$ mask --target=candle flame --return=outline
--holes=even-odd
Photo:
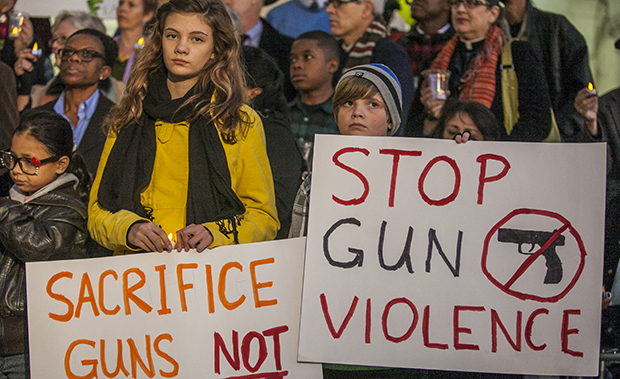
[[[590,81],[588,84],[588,90],[590,90],[590,91],[594,89],[592,88],[594,88],[592,83]]]
[[[171,233],[169,233],[168,238],[170,241],[173,241],[173,234]]]
[[[19,33],[19,29],[16,27],[14,27],[11,32],[12,34],[17,35]]]
[[[138,44],[141,45],[145,44],[144,43],[144,38],[142,37],[138,40]]]
[[[34,50],[38,50],[38,44],[35,42],[32,49]]]

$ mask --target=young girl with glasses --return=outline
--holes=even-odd
[[[89,230],[96,241],[117,253],[128,251],[161,251],[173,249],[172,240],[176,240],[177,251],[194,249],[201,251],[208,247],[274,239],[279,226],[275,204],[272,176],[266,153],[263,126],[257,114],[244,103],[247,97],[243,71],[239,61],[239,40],[225,7],[220,0],[172,0],[158,8],[154,29],[132,71],[126,95],[111,112],[106,122],[109,133],[93,187],[89,208]]]
[[[91,243],[87,229],[87,207],[90,177],[79,154],[73,152],[73,134],[71,126],[62,116],[52,112],[36,111],[25,116],[14,133],[10,150],[0,152],[0,161],[4,167],[10,170],[10,175],[15,184],[11,189],[8,197],[0,198],[0,270],[2,274],[0,282],[0,312],[3,331],[0,335],[0,378],[27,378],[27,320],[25,292],[25,262],[85,258],[94,250],[86,247]]]

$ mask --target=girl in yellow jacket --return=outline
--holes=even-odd
[[[242,70],[239,64],[239,42],[229,16],[221,0],[172,0],[158,8],[154,30],[133,68],[125,96],[110,113],[105,124],[110,129],[91,194],[88,227],[92,237],[103,246],[118,253],[125,251],[155,251],[172,250],[172,240],[176,240],[176,250],[195,248],[199,251],[216,246],[274,239],[279,226],[275,204],[272,177],[266,153],[263,126],[257,114],[244,104],[247,94]]]

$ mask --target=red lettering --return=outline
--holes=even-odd
[[[369,298],[367,299],[366,310],[366,315],[365,336],[365,343],[370,345],[371,341],[371,299]]]
[[[535,351],[541,351],[545,349],[547,345],[546,344],[538,345],[538,346],[533,343],[531,339],[532,333],[533,324],[536,317],[541,314],[549,314],[549,309],[541,308],[534,311],[529,317],[526,324],[524,337],[526,342],[531,349]]]
[[[329,312],[328,306],[326,300],[325,294],[321,294],[320,297],[321,305],[324,316],[329,330],[333,338],[336,339],[340,338],[342,334],[346,328],[354,312],[359,299],[357,296],[354,296],[351,306],[341,325],[337,332],[335,329],[331,318]]]
[[[279,335],[289,330],[288,326],[284,325],[268,329],[262,332],[264,336],[269,336],[273,337],[274,343],[274,350],[276,370],[282,370],[281,359],[281,349]]]
[[[563,353],[576,357],[583,357],[583,352],[575,351],[568,348],[568,336],[572,334],[579,334],[579,329],[574,328],[569,330],[569,315],[580,315],[580,310],[576,309],[571,309],[569,310],[564,310],[563,315],[562,321],[561,338],[561,349]]]
[[[72,302],[67,298],[63,295],[52,292],[52,287],[59,279],[64,278],[72,279],[74,275],[70,272],[60,272],[53,275],[49,280],[46,286],[46,291],[49,297],[53,299],[61,302],[66,304],[68,309],[66,313],[62,315],[55,314],[50,312],[48,316],[53,320],[61,322],[69,322],[73,315],[74,306]]]
[[[265,360],[267,356],[267,350],[265,340],[262,334],[254,331],[247,333],[243,340],[241,349],[243,362],[244,366],[249,372],[253,373],[259,370]],[[256,364],[252,366],[249,361],[250,357],[250,353],[251,343],[253,339],[257,339],[259,346],[259,351]]]
[[[389,207],[394,207],[394,201],[396,186],[398,170],[399,163],[401,155],[410,156],[421,156],[423,152],[419,151],[410,150],[390,149],[380,149],[380,154],[393,155],[392,172],[391,178],[389,199],[388,203]]]
[[[459,320],[459,316],[461,311],[471,311],[480,312],[485,311],[485,308],[481,306],[454,306],[453,323],[453,333],[454,344],[455,350],[479,350],[479,346],[474,344],[464,344],[460,343],[459,338],[460,334],[471,334],[471,329],[462,327],[460,327]]]
[[[363,148],[349,147],[338,150],[333,156],[332,160],[336,166],[356,176],[362,183],[364,188],[364,192],[359,198],[355,198],[348,200],[343,200],[332,194],[332,198],[336,203],[347,206],[354,205],[358,205],[364,202],[367,197],[369,193],[369,185],[368,181],[364,175],[358,171],[346,165],[339,160],[340,156],[346,153],[360,152],[367,156],[371,153],[368,150]]]
[[[240,363],[238,345],[238,332],[233,329],[232,334],[233,351],[234,357],[230,354],[227,348],[223,339],[219,333],[215,332],[214,335],[215,352],[214,363],[214,369],[216,374],[221,374],[220,365],[220,351],[222,351],[226,359],[231,367],[237,372],[240,368]]]
[[[492,182],[497,181],[501,179],[506,176],[511,166],[507,160],[507,159],[501,156],[493,154],[484,154],[479,156],[476,160],[480,165],[480,171],[478,188],[477,195],[478,193],[477,204],[483,204],[483,198],[484,184]],[[493,160],[501,162],[504,166],[502,170],[499,174],[492,176],[487,177],[486,172],[487,164],[488,160]]]
[[[418,321],[418,315],[417,310],[413,303],[409,300],[405,298],[395,298],[388,302],[384,310],[382,317],[382,326],[384,335],[386,339],[392,342],[397,343],[407,340],[411,335],[415,329]],[[412,322],[409,328],[402,336],[398,337],[394,337],[389,334],[388,330],[387,321],[391,309],[393,305],[404,303],[409,307],[412,312],[413,317]]]
[[[491,320],[492,342],[492,352],[495,353],[497,352],[497,326],[499,326],[507,340],[512,347],[516,351],[521,351],[521,332],[522,312],[517,310],[516,325],[516,332],[515,341],[512,340],[507,330],[501,321],[497,312],[493,309],[491,309]]]
[[[429,205],[440,206],[446,205],[455,200],[459,193],[461,178],[460,171],[457,164],[453,159],[446,156],[439,156],[432,159],[423,170],[418,183],[418,190],[423,200]],[[453,170],[455,179],[454,182],[454,187],[452,193],[446,197],[438,200],[433,200],[424,192],[424,182],[431,169],[436,163],[441,161],[448,163]]]
[[[429,336],[430,314],[430,305],[427,305],[424,310],[423,319],[423,328],[422,333],[423,331],[424,346],[430,348],[438,349],[442,350],[446,350],[449,348],[448,344],[432,343],[431,344]]]

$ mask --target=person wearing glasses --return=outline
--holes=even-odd
[[[389,34],[382,17],[385,0],[327,0],[325,8],[330,20],[331,34],[337,38],[341,44],[342,56],[341,60],[343,73],[358,65],[375,63],[387,66],[394,72],[402,86],[403,108],[404,114],[407,114],[413,95],[413,76],[409,59],[404,49],[390,39]],[[397,129],[401,136],[406,119]]]
[[[29,378],[28,369],[27,318],[25,278],[25,262],[73,259],[93,257],[86,219],[90,177],[78,153],[73,152],[73,135],[70,124],[61,116],[52,112],[36,111],[23,118],[13,136],[10,149],[0,152],[0,164],[9,171],[14,183],[7,197],[0,198],[0,270],[3,274],[0,280],[0,324],[2,328],[0,335],[0,378]]]
[[[91,194],[89,209],[89,230],[94,240],[117,254],[171,250],[175,241],[177,251],[195,249],[199,252],[218,246],[273,240],[279,227],[273,180],[266,149],[264,127],[258,114],[245,104],[248,94],[240,58],[240,40],[222,0],[170,0],[158,9],[154,28],[135,64],[126,95],[111,111],[104,125],[109,132]]]
[[[54,63],[56,67],[60,67],[61,60],[59,51],[63,48],[67,38],[77,31],[83,29],[95,29],[106,34],[106,29],[101,19],[87,12],[81,11],[61,11],[56,17],[51,29],[52,37],[48,43],[55,58]],[[45,86],[37,85],[32,86],[32,90],[26,95],[19,96],[27,98],[21,100],[22,107],[29,108],[33,108],[56,100],[64,89],[64,85],[58,75],[48,81]],[[109,77],[107,80],[101,82],[99,88],[109,99],[115,102],[122,96],[125,86],[122,82]],[[38,58],[32,54],[31,50],[27,49],[19,53],[19,58],[15,67],[15,71],[17,75],[31,75],[33,68],[33,64]]]
[[[81,153],[90,174],[94,177],[105,142],[106,136],[101,126],[105,117],[114,104],[98,89],[101,82],[107,80],[111,72],[111,67],[117,54],[117,47],[113,40],[102,32],[92,29],[82,29],[72,34],[66,41],[63,49],[59,50],[60,62],[60,79],[64,85],[64,89],[58,99],[36,108],[55,112],[63,116],[72,126],[76,150]]]
[[[552,126],[551,105],[544,73],[531,47],[527,42],[517,41],[512,42],[511,49],[514,73],[518,84],[517,88],[502,88],[502,52],[507,38],[497,24],[502,18],[502,11],[497,0],[449,0],[452,14],[452,21],[456,34],[444,47],[433,62],[431,69],[449,70],[451,74],[448,83],[448,97],[466,101],[476,101],[490,109],[500,125],[504,125],[503,89],[510,91],[517,91],[518,106],[513,105],[518,111],[518,120],[513,126],[510,135],[503,128],[500,140],[531,141],[541,141],[548,136]],[[428,136],[432,134],[443,109],[446,99],[435,99],[426,79],[413,103],[406,136]]]

